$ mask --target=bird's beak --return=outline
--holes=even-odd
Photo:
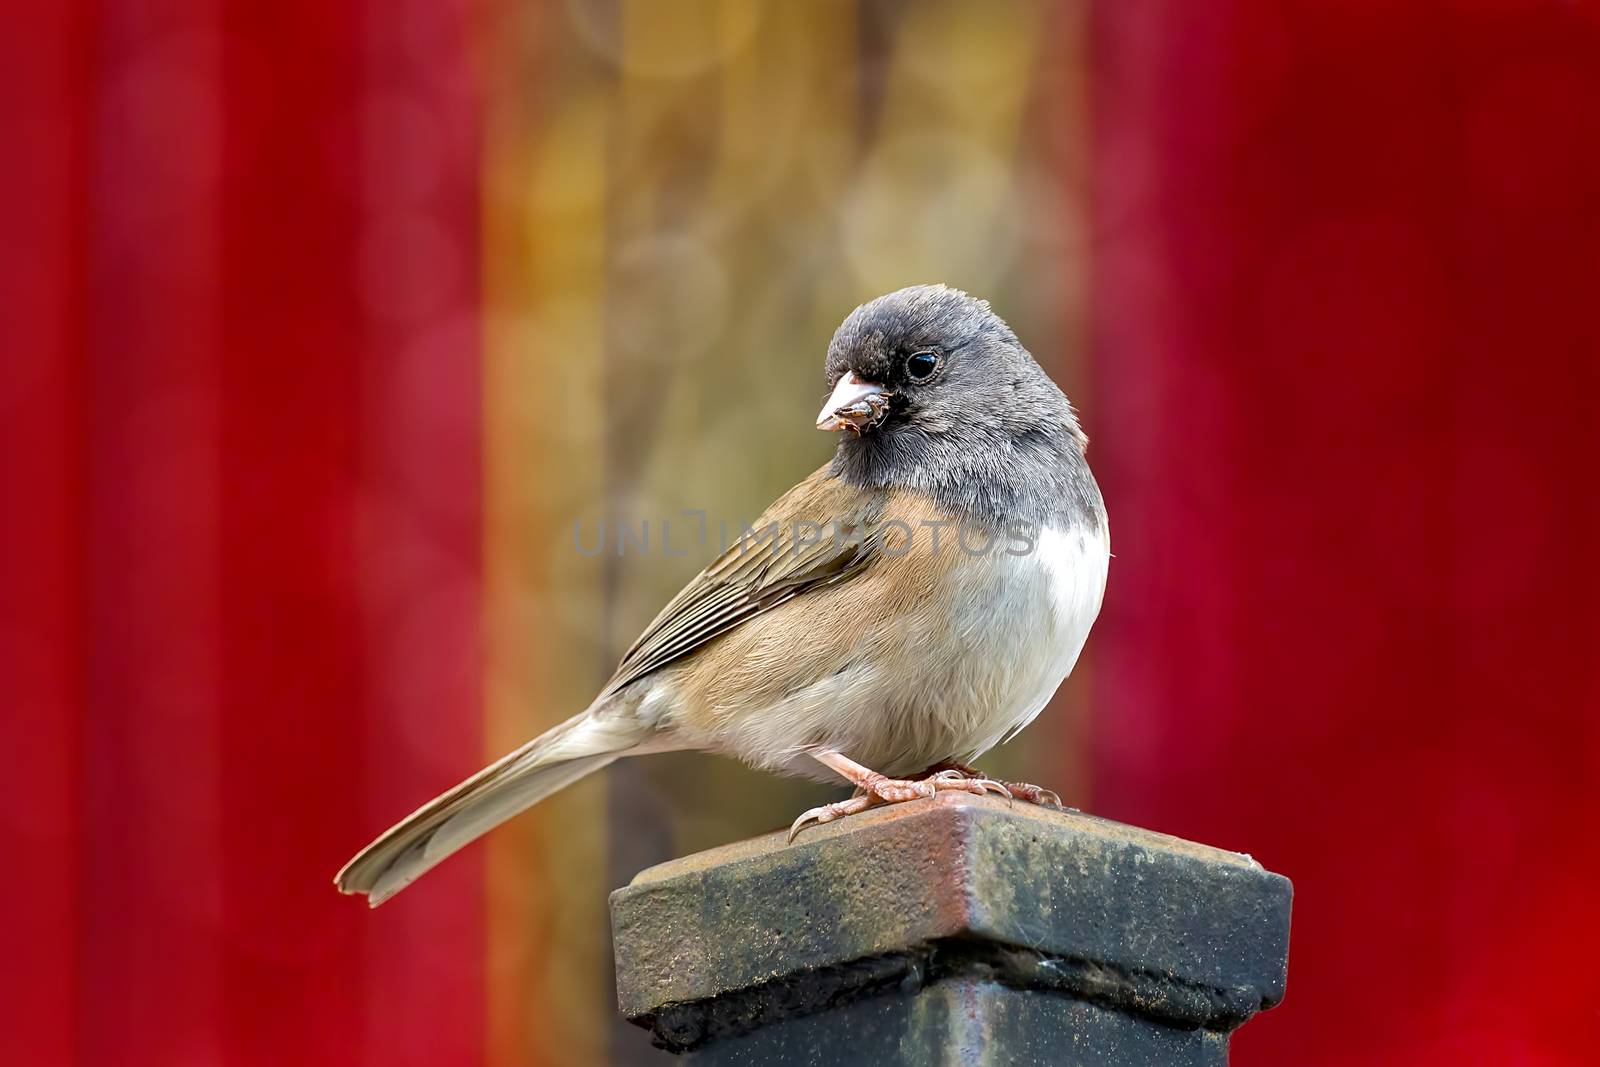
[[[889,393],[880,385],[862,380],[853,371],[840,379],[831,395],[823,406],[816,424],[818,429],[829,431],[850,430],[859,434],[864,427],[880,420],[887,409]]]

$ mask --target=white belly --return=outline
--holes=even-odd
[[[1099,531],[1042,529],[1033,554],[998,559],[1000,572],[994,583],[997,603],[988,609],[976,604],[975,625],[992,627],[992,639],[982,644],[992,667],[986,670],[981,660],[965,668],[979,674],[990,674],[996,699],[990,709],[977,709],[963,737],[958,738],[958,759],[971,760],[1025,728],[1043,710],[1075,665],[1102,605],[1109,560],[1109,535],[1103,522]]]

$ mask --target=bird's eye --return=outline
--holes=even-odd
[[[928,379],[937,370],[939,363],[937,355],[928,351],[921,351],[913,354],[906,359],[906,371],[911,380],[920,381]]]

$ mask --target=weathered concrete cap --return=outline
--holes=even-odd
[[[968,978],[1083,1001],[1173,1027],[1226,1032],[1283,998],[1292,885],[1245,856],[1088,816],[960,793],[943,793],[933,799],[885,807],[805,831],[792,846],[781,832],[711,850],[646,870],[611,897],[620,1009],[628,1019],[654,1030],[658,1043],[679,1051],[887,990],[903,993],[949,978]]]

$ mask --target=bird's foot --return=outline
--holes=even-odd
[[[1040,806],[1049,807],[1065,810],[1060,796],[1052,790],[1028,783],[1001,782],[1010,797]],[[953,761],[947,761],[933,766],[923,773],[927,775],[960,774],[975,780],[991,780],[980,771],[973,767]]]
[[[1005,784],[988,778],[971,776],[956,769],[942,770],[917,779],[893,779],[830,753],[833,758],[821,760],[858,786],[858,795],[847,800],[817,807],[802,813],[791,826],[789,837],[791,843],[801,830],[812,823],[822,824],[881,805],[932,797],[942,791],[960,791],[979,795],[994,794],[1010,798],[1011,793]]]

